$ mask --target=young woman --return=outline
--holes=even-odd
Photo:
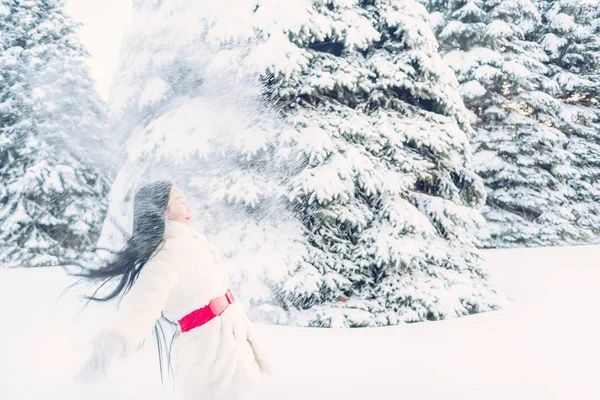
[[[89,379],[104,373],[113,361],[134,351],[161,316],[177,325],[173,348],[175,379],[184,399],[235,399],[267,369],[264,357],[258,346],[252,327],[242,307],[229,290],[228,278],[221,265],[217,248],[208,242],[205,236],[196,231],[192,224],[192,214],[183,192],[168,182],[160,181],[144,186],[137,193],[134,200],[133,234],[126,246],[116,257],[115,261],[100,269],[88,271],[80,275],[87,279],[108,281],[117,277],[119,283],[114,291],[105,297],[88,297],[93,300],[108,301],[124,295],[114,320],[94,341],[94,351],[89,361],[81,372],[79,379]]]

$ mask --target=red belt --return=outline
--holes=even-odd
[[[230,290],[228,290],[225,295],[212,299],[207,306],[198,309],[188,314],[178,321],[182,332],[186,332],[203,325],[207,323],[224,312],[227,307],[234,302],[234,298]]]

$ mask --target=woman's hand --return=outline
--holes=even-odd
[[[261,346],[257,342],[259,341],[255,340],[254,335],[249,332],[248,341],[253,351],[255,358],[256,362],[263,373],[270,375],[273,372],[271,363],[269,362],[269,358],[266,354]]]
[[[94,381],[100,378],[105,379],[107,375],[108,370],[115,360],[123,356],[125,352],[125,340],[119,335],[111,333],[104,333],[96,337],[92,344],[92,354],[78,374],[75,379],[80,382],[89,382]]]

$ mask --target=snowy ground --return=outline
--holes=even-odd
[[[597,386],[600,328],[598,309],[600,302],[600,246],[485,252],[495,282],[513,298],[513,304],[502,311],[446,321],[376,329],[326,330],[260,326],[274,356],[276,374],[248,397],[255,400],[372,399],[528,399],[600,399],[600,390]],[[55,303],[66,281],[58,270],[0,270],[0,313],[3,322],[0,334],[0,398],[4,400],[27,399],[95,400],[106,399],[156,399],[173,398],[173,393],[161,391],[152,343],[148,343],[141,351],[125,363],[116,367],[108,383],[92,388],[75,387],[67,384],[70,364],[74,366],[80,353],[67,340],[67,331],[80,333],[102,322],[103,311],[96,309],[73,325],[68,322],[78,305],[70,296]]]

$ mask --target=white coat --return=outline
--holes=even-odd
[[[96,346],[96,350],[117,356],[124,356],[136,349],[163,313],[170,321],[177,321],[189,313],[208,304],[211,299],[224,295],[229,288],[228,276],[221,266],[218,249],[209,243],[205,237],[190,226],[169,220],[164,233],[165,244],[142,269],[136,281],[119,306],[115,320],[102,335],[104,345]],[[184,333],[178,332],[173,343],[173,360],[175,379],[184,400],[208,400],[235,399],[257,380],[266,367],[265,360],[256,340],[255,334],[240,302],[237,298],[223,313],[206,324]],[[111,360],[103,360],[102,364],[108,364]]]

